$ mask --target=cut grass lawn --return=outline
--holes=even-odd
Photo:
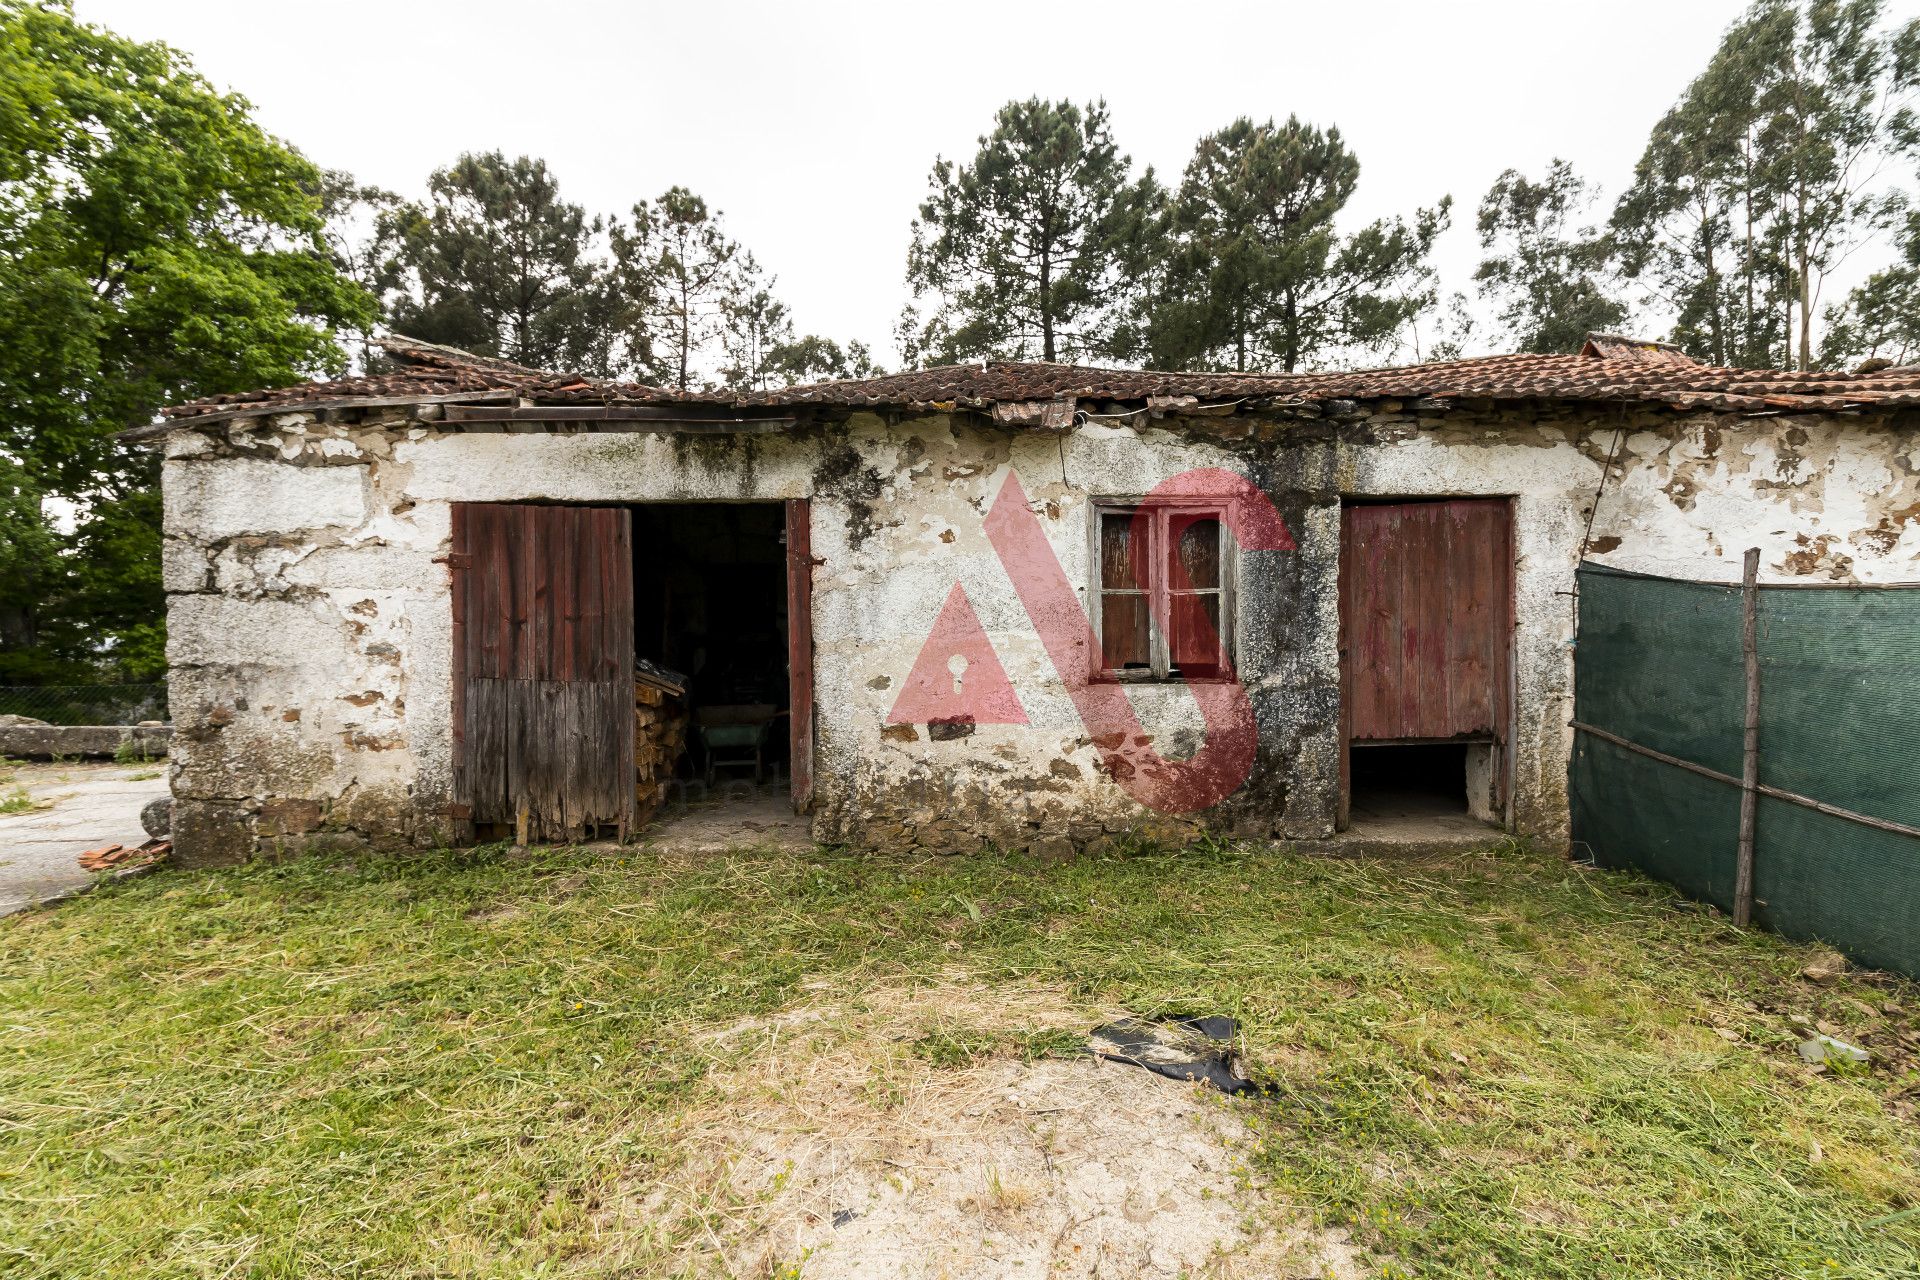
[[[1137,1010],[1229,1012],[1243,1022],[1253,1063],[1281,1086],[1275,1099],[1232,1102],[1256,1134],[1251,1154],[1279,1210],[1347,1227],[1387,1273],[1423,1276],[1894,1276],[1920,1273],[1919,1135],[1914,1118],[1915,988],[1857,975],[1820,987],[1797,976],[1812,950],[1732,928],[1660,887],[1508,847],[1434,862],[1349,862],[1207,846],[1047,865],[1002,855],[938,860],[745,852],[696,860],[634,852],[469,850],[400,859],[320,858],[212,874],[163,873],[0,922],[0,1274],[11,1276],[677,1275],[692,1257],[672,1221],[608,1221],[605,1206],[675,1169],[674,1118],[708,1100],[699,1040],[718,1022],[774,1012],[800,999],[965,971],[977,980],[1049,984],[1091,1002]],[[1877,1050],[1873,1069],[1817,1073],[1795,1057],[1799,1015]],[[985,1042],[956,1027],[922,1056],[1073,1052],[1071,1043]]]

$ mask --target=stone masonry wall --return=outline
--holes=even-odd
[[[871,413],[781,436],[703,437],[532,431],[454,432],[396,410],[341,424],[298,413],[169,437],[165,472],[176,850],[186,863],[220,863],[320,846],[435,845],[451,836],[449,514],[452,501],[622,502],[813,499],[817,838],[861,844],[1057,846],[1192,826],[1296,839],[1330,834],[1337,795],[1339,502],[1342,496],[1511,496],[1516,500],[1516,732],[1511,825],[1550,842],[1565,838],[1572,574],[1602,465],[1620,432],[1622,467],[1599,502],[1590,557],[1624,569],[1733,581],[1745,546],[1761,545],[1766,580],[1910,581],[1920,552],[1920,433],[1911,417],[1743,417],[1613,408],[1456,406],[1444,415],[1388,402],[1325,415],[1311,408],[1254,416],[1095,419],[1065,436],[993,428],[965,413],[886,419]],[[1247,785],[1199,819],[1148,813],[1102,773],[1099,758],[983,530],[982,519],[1011,468],[1083,602],[1092,567],[1091,501],[1138,496],[1166,477],[1206,465],[1251,476],[1282,510],[1298,549],[1238,557],[1235,656],[1261,731],[1258,759]],[[888,711],[954,582],[963,583],[1031,722],[935,741],[923,726],[886,726]],[[1159,751],[1178,758],[1199,745],[1204,725],[1184,688],[1136,687],[1132,702]]]

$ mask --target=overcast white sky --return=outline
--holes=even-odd
[[[1613,195],[1626,183],[1650,128],[1707,60],[1741,0],[1363,0],[1226,4],[994,2],[958,5],[497,0],[76,0],[80,16],[139,39],[162,39],[188,52],[208,78],[253,100],[265,125],[321,163],[414,196],[430,170],[471,149],[544,156],[572,200],[607,213],[681,183],[724,211],[729,229],[773,272],[801,330],[868,341],[889,359],[912,216],[936,153],[967,157],[998,106],[1013,97],[1106,98],[1121,147],[1176,180],[1197,137],[1243,115],[1338,124],[1363,166],[1350,224],[1455,196],[1455,219],[1437,260],[1446,289],[1467,288],[1477,254],[1472,212],[1497,173],[1511,166],[1535,175],[1558,154]],[[1920,12],[1920,0],[1893,0],[1894,17]]]

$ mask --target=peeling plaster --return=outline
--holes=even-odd
[[[783,435],[727,438],[581,432],[451,431],[393,410],[344,424],[300,413],[167,439],[165,552],[175,724],[174,790],[183,807],[183,860],[227,862],[322,843],[434,844],[451,834],[451,607],[446,566],[452,502],[538,500],[590,503],[811,499],[815,556],[816,837],[943,848],[1187,831],[1197,822],[1233,833],[1300,839],[1331,833],[1338,791],[1338,559],[1341,497],[1508,496],[1516,502],[1514,829],[1551,842],[1565,839],[1573,574],[1603,465],[1621,432],[1621,460],[1594,513],[1590,558],[1622,569],[1731,582],[1746,546],[1761,546],[1765,581],[1913,581],[1920,548],[1920,418],[1758,417],[1565,407],[1436,413],[1354,407],[1344,412],[1092,421],[1065,436],[991,428],[971,414],[852,418]],[[983,513],[1014,470],[1083,605],[1092,575],[1091,504],[1099,497],[1133,497],[1192,467],[1225,467],[1251,476],[1282,510],[1298,550],[1240,555],[1234,652],[1260,727],[1259,755],[1248,783],[1207,815],[1169,818],[1144,811],[1110,780],[982,528]],[[1032,723],[937,735],[884,720],[939,608],[956,582],[964,586]],[[1196,749],[1205,727],[1184,688],[1144,686],[1129,691],[1147,733],[1171,759]]]

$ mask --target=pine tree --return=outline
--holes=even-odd
[[[1359,163],[1336,129],[1321,129],[1292,118],[1280,126],[1242,119],[1200,141],[1173,203],[1164,295],[1156,307],[1150,342],[1152,362],[1166,367],[1288,371],[1351,353],[1378,351],[1394,343],[1410,320],[1435,302],[1433,275],[1427,261],[1435,238],[1449,221],[1449,199],[1406,220],[1386,218],[1343,237],[1334,223],[1358,184]]]
[[[389,324],[406,334],[545,369],[600,375],[611,373],[613,300],[609,271],[597,245],[605,224],[560,197],[558,183],[542,160],[522,156],[510,161],[498,151],[466,155],[429,177],[429,202],[409,205],[391,215],[385,234],[396,244],[395,278],[402,286],[389,311]]]
[[[710,210],[704,199],[676,185],[652,203],[642,201],[633,207],[631,227],[615,226],[612,238],[622,298],[621,324],[632,364],[650,381],[684,391],[712,380],[724,358],[720,343],[728,328],[729,309],[752,294],[757,271],[750,256],[722,230],[719,211]]]
[[[1122,262],[1147,226],[1157,190],[1151,173],[1131,179],[1129,159],[1113,143],[1105,103],[1045,102],[1036,98],[1004,105],[970,163],[936,160],[914,230],[906,280],[917,298],[933,295],[932,313],[923,321],[913,314],[905,323],[908,354],[944,361],[987,356],[1050,361],[1113,358],[1115,311]]]

